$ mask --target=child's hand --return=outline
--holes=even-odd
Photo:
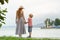
[[[28,22],[25,22],[26,25]]]
[[[24,23],[27,24],[27,22]]]

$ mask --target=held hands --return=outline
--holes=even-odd
[[[25,24],[29,23],[25,21],[24,21]]]
[[[25,24],[29,23],[25,21],[24,21]]]
[[[26,24],[27,24],[27,22],[23,22]]]
[[[27,23],[24,19],[24,24],[27,24],[28,22]],[[20,20],[16,20],[16,23],[20,22],[18,21]]]

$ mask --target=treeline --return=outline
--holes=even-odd
[[[54,26],[59,26],[60,24],[60,19],[58,18],[54,19],[56,20],[52,20],[49,18],[47,18],[44,23],[45,23],[46,27],[48,25],[49,26],[56,25]]]
[[[56,18],[54,23],[55,25],[56,26],[60,25],[60,19],[58,18]]]

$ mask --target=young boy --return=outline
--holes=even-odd
[[[28,25],[28,30],[29,34],[28,38],[30,38],[32,33],[32,19],[33,15],[31,14],[29,14],[28,23],[27,21]]]

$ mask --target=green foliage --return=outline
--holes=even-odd
[[[6,15],[5,13],[7,12],[7,8],[5,9],[1,9],[1,6],[0,9],[0,26],[1,28],[2,24],[5,24],[4,19],[5,21]],[[0,0],[0,5],[3,5],[5,2],[8,3],[8,0]]]
[[[4,0],[7,2],[8,4],[8,0]]]
[[[47,26],[47,21],[50,26],[50,19],[48,17],[45,21],[46,28]]]
[[[8,9],[3,9],[5,10],[1,9],[0,12],[0,26],[1,28],[2,24],[5,24],[4,19],[5,21],[6,16],[5,18],[7,10]]]
[[[51,20],[50,25],[53,25],[54,23],[54,21],[52,21]]]
[[[46,28],[47,26],[47,21],[49,25],[48,26],[55,24],[53,25],[57,26],[60,25],[60,19],[58,18],[55,19],[55,21],[50,21],[50,19],[48,17],[45,21]]]
[[[0,3],[3,4],[4,4],[4,0],[0,0]]]
[[[8,3],[8,0],[0,0],[0,2],[3,6],[4,2]]]
[[[54,23],[54,21],[53,21],[48,18],[45,20],[45,24],[47,28],[47,23],[48,21],[48,26],[52,26]]]
[[[60,19],[58,18],[56,18],[55,21],[54,25],[55,23],[55,27],[56,26],[60,25]]]
[[[25,38],[13,37],[7,37],[3,36],[5,37],[0,37],[0,40],[60,40],[60,39],[55,39],[57,38],[53,39],[55,38]]]

